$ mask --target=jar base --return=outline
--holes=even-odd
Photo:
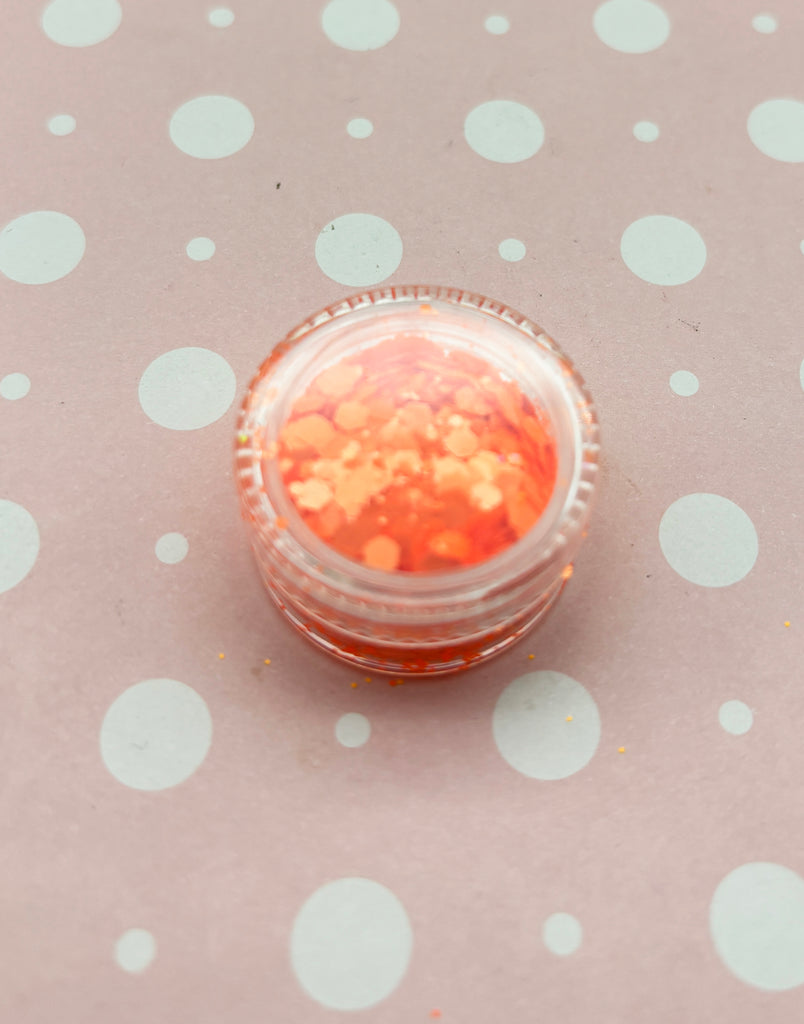
[[[537,607],[511,630],[502,635],[498,632],[461,644],[441,645],[422,655],[420,647],[416,648],[417,654],[413,654],[411,649],[379,643],[361,645],[358,650],[353,640],[349,640],[349,648],[340,645],[336,636],[325,633],[319,627],[306,623],[294,609],[272,597],[283,615],[301,635],[331,656],[361,670],[411,679],[441,676],[458,673],[482,664],[502,653],[519,641],[542,621],[555,604],[568,581],[562,578],[543,598]]]

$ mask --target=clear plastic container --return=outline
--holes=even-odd
[[[380,289],[349,298],[312,316],[275,347],[251,384],[238,421],[235,451],[236,481],[255,559],[265,586],[287,619],[314,643],[342,659],[369,670],[398,675],[440,674],[470,667],[508,648],[548,612],[572,572],[572,563],[586,531],[598,467],[598,425],[593,403],[578,373],[549,336],[527,318],[482,296],[440,287],[414,286]],[[407,422],[414,413],[429,422]]]

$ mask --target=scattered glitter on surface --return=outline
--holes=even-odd
[[[623,746],[622,746],[618,748],[618,753],[622,754],[625,753],[626,748]]]
[[[222,652],[221,651],[218,655],[219,659],[223,660],[225,658],[225,654]]]

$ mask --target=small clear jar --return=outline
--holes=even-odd
[[[239,416],[235,446],[236,482],[253,552],[263,583],[286,618],[312,642],[334,655],[363,669],[397,675],[435,675],[471,667],[508,648],[548,613],[572,572],[572,562],[586,532],[598,468],[598,423],[591,397],[570,361],[535,323],[501,304],[478,295],[441,287],[400,285],[355,295],[312,316],[276,346],[250,385]],[[549,435],[554,459],[554,479],[548,501],[532,525],[490,557],[429,571],[411,571],[368,564],[347,555],[310,527],[327,486],[349,493],[351,482],[341,454],[336,463],[340,477],[332,484],[332,460],[313,457],[302,464],[330,468],[326,483],[285,484],[290,458],[282,458],[280,448],[294,409],[302,406],[312,384],[332,368],[371,362],[381,351],[404,353],[426,343],[444,356],[487,367],[489,375],[480,377],[490,388],[515,387]],[[315,488],[314,512],[302,514],[296,495]],[[418,399],[417,394],[380,394],[393,403]],[[414,466],[406,468],[413,473],[399,493],[417,492]],[[496,499],[496,492],[473,483],[474,491]],[[369,445],[377,429],[362,428]],[[483,383],[474,408],[483,410]],[[516,453],[496,456],[503,462],[517,459]]]

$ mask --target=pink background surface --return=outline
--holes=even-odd
[[[322,1021],[349,1016],[304,991],[288,953],[295,917],[312,893],[337,878],[364,877],[387,887],[406,910],[414,941],[403,977],[362,1017],[385,1024],[442,1019],[446,1022],[789,1022],[804,1017],[804,917],[801,898],[781,925],[768,892],[758,898],[771,939],[799,964],[796,985],[774,992],[740,977],[715,949],[709,909],[720,881],[743,864],[772,861],[804,876],[801,520],[803,164],[771,158],[751,142],[746,119],[766,99],[803,96],[804,15],[794,0],[774,0],[775,33],[752,29],[755,4],[666,0],[668,41],[644,55],[617,52],[593,31],[594,4],[398,0],[400,30],[384,47],[361,53],[338,46],[321,30],[321,4],[236,2],[231,27],[213,28],[198,0],[125,2],[120,28],[95,46],[64,47],[45,35],[37,5],[11,0],[3,13],[0,220],[4,226],[35,210],[61,211],[82,226],[87,248],[76,268],[51,284],[26,284],[0,273],[0,374],[25,373],[31,392],[16,401],[0,397],[0,497],[26,509],[38,524],[39,555],[25,578],[1,594],[0,713],[0,1015],[19,1024],[53,1021]],[[492,296],[535,318],[575,360],[599,405],[604,451],[600,497],[589,539],[561,603],[536,634],[490,665],[444,681],[390,688],[323,657],[285,627],[261,590],[240,525],[230,463],[236,408],[255,369],[275,342],[312,311],[356,290],[326,276],[316,261],[316,237],[335,217],[368,212],[394,225],[405,251],[389,282],[453,284]],[[182,681],[206,702],[214,730],[208,753],[183,783],[149,791],[124,783],[105,762],[99,740],[107,711],[128,687],[155,677]],[[581,683],[600,712],[600,740],[581,769],[552,782],[526,776],[501,755],[491,725],[497,699],[517,677],[559,671]],[[729,586],[701,586],[674,571],[658,543],[661,517],[677,498],[702,492],[728,497],[752,520],[759,545],[753,568]],[[137,393],[144,371],[163,353],[192,345],[225,358],[237,380],[237,397],[220,418],[197,430],[170,430],[146,416]],[[628,225],[655,213],[689,222],[706,242],[706,265],[690,282],[667,287],[638,278],[620,253]],[[172,143],[168,123],[180,105],[207,93],[235,97],[254,115],[254,136],[231,157],[198,160]],[[463,137],[468,112],[491,99],[516,100],[539,114],[546,137],[537,154],[516,164],[483,159]],[[153,962],[135,973],[116,963],[115,943],[131,927],[149,930],[157,943]],[[579,949],[559,957],[542,941],[543,922],[554,912],[572,913],[584,930]],[[373,731],[363,747],[342,746],[334,726],[349,711],[365,715]],[[753,727],[738,737],[719,725],[718,708],[732,699],[753,710]],[[175,565],[157,559],[155,541],[174,530],[189,540],[188,556]],[[674,395],[668,378],[680,369],[698,376],[696,395]],[[215,256],[197,263],[184,250],[196,235],[215,240]],[[496,247],[511,236],[526,244],[524,260],[505,262]],[[71,135],[53,136],[47,120],[65,112],[77,120]],[[345,130],[352,117],[370,118],[374,134],[358,141]],[[638,142],[631,129],[641,119],[660,126],[656,142]],[[483,23],[494,12],[509,18],[510,32],[493,36]],[[0,532],[0,563],[19,539]]]

